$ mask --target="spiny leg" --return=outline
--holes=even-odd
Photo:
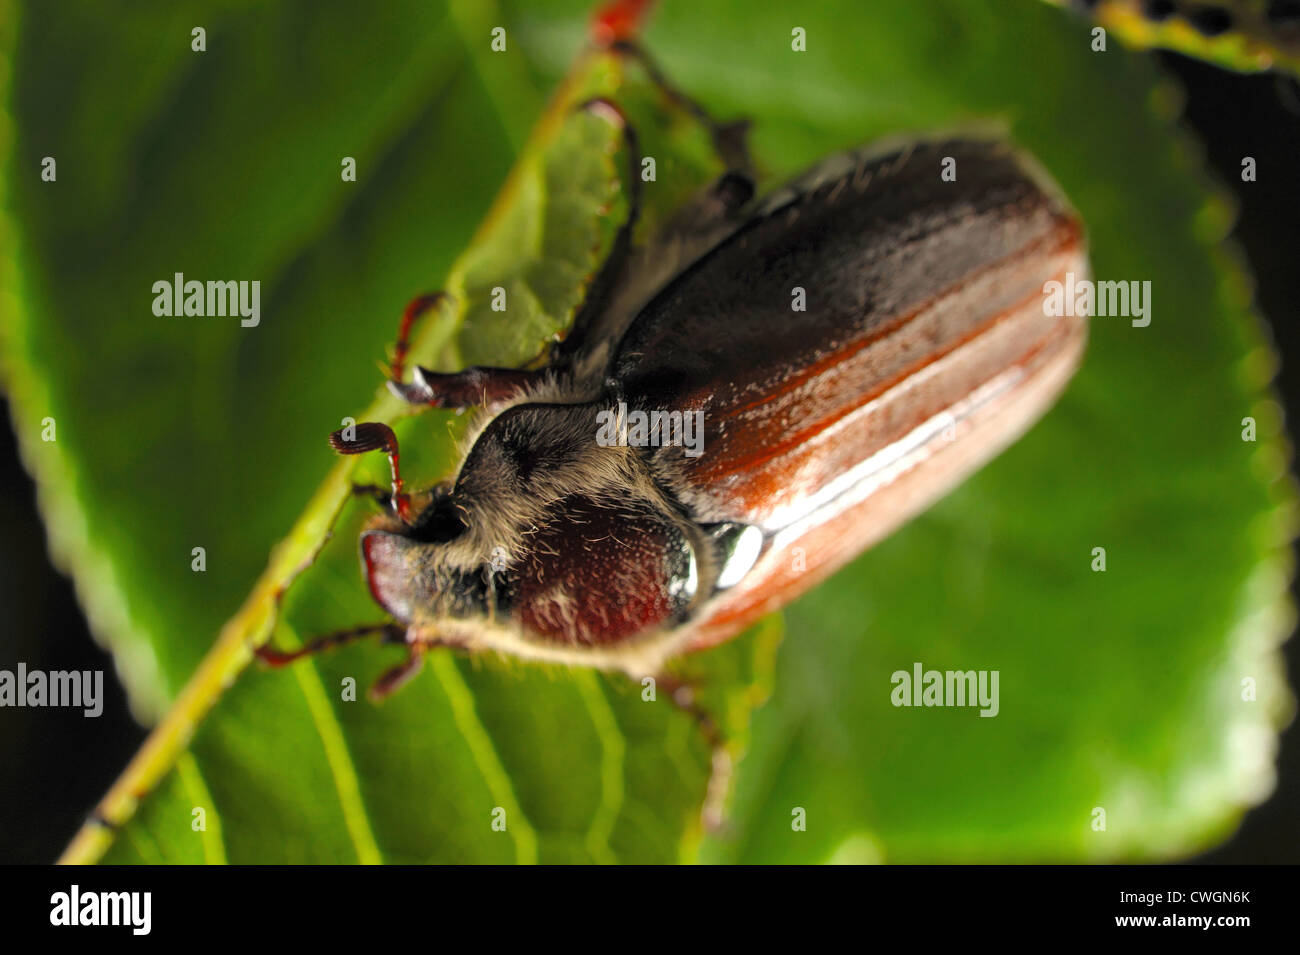
[[[642,211],[641,158],[637,133],[621,109],[607,98],[595,97],[575,108],[604,118],[620,129],[627,158],[628,215],[618,229],[608,255],[592,282],[565,339],[552,349],[550,366],[528,369],[475,366],[449,374],[416,367],[410,383],[402,381],[410,337],[417,320],[447,298],[442,292],[419,296],[404,311],[394,352],[389,389],[396,396],[412,404],[455,409],[496,404],[569,368],[578,354],[616,330],[602,325],[612,293],[627,277],[633,233]],[[612,4],[597,16],[594,28],[598,40],[614,52],[639,62],[652,82],[670,102],[689,113],[707,129],[726,172],[690,209],[683,210],[675,227],[684,231],[696,231],[732,216],[752,198],[755,165],[747,145],[748,119],[721,124],[697,101],[673,85],[650,55],[631,39],[646,4],[627,0]],[[606,323],[622,321],[618,316],[609,316]]]
[[[640,64],[651,82],[669,102],[688,113],[708,131],[716,154],[725,171],[710,187],[686,204],[665,227],[664,232],[681,236],[707,235],[716,227],[733,220],[754,196],[757,167],[748,145],[749,119],[742,119],[725,123],[718,120],[699,102],[672,83],[651,55],[629,35],[616,37],[607,44],[610,50]]]
[[[617,230],[611,250],[593,287],[598,286],[605,272],[615,271],[628,254],[634,230],[641,217],[643,204],[642,181],[640,174],[641,156],[638,134],[622,109],[610,99],[603,97],[593,97],[580,105],[577,110],[602,118],[617,128],[621,135],[623,148],[627,158],[626,169],[627,180],[626,184],[628,208],[627,215]]]
[[[580,378],[600,364],[602,342],[616,343],[628,325],[658,290],[742,223],[742,213],[755,193],[751,172],[754,166],[744,142],[745,124],[717,124],[700,105],[673,87],[645,53],[628,40],[598,40],[610,49],[639,61],[666,97],[707,126],[727,171],[717,180],[688,199],[641,244],[633,248],[632,231],[640,216],[642,201],[641,159],[637,134],[622,112],[606,100],[589,101],[584,108],[597,110],[622,124],[628,159],[628,190],[630,213],[616,237],[609,257],[591,286],[570,332],[552,351],[552,361],[557,370],[577,369]]]
[[[389,458],[392,485],[391,505],[396,514],[404,523],[411,524],[413,520],[409,495],[404,492],[399,463],[400,454],[397,437],[388,425],[376,422],[365,422],[345,427],[331,433],[328,440],[332,448],[339,453],[350,455],[376,450],[383,450]]]
[[[547,369],[519,369],[479,366],[472,366],[456,373],[439,373],[418,366],[412,373],[413,382],[405,383],[394,380],[388,382],[389,391],[399,398],[412,404],[453,409],[488,406],[503,401],[523,389],[540,382],[547,373]]]
[[[463,644],[453,639],[414,636],[408,631],[403,639],[408,647],[408,656],[403,662],[391,668],[381,675],[369,692],[370,699],[374,702],[381,701],[403,686],[419,673],[422,668],[425,654],[434,648],[451,649],[464,649]]]
[[[414,369],[411,383],[403,381],[411,337],[418,320],[450,298],[440,291],[415,297],[404,309],[393,351],[388,388],[395,396],[412,404],[455,409],[487,405],[500,401],[537,380],[543,371],[475,366],[456,373],[438,373],[419,367]]]
[[[323,651],[339,647],[376,634],[383,635],[385,643],[403,643],[405,639],[405,626],[389,622],[377,624],[370,624],[341,630],[312,639],[297,649],[285,651],[275,649],[265,645],[257,648],[254,653],[260,661],[273,668],[278,668]]]
[[[668,691],[671,702],[695,722],[710,750],[711,765],[701,817],[706,828],[711,832],[718,832],[725,827],[725,803],[731,784],[733,772],[733,761],[725,737],[709,712],[698,704],[694,684],[677,677],[662,674],[656,682]]]
[[[404,309],[394,349],[393,359],[390,365],[390,379],[395,382],[400,382],[404,374],[406,358],[409,350],[411,335],[418,320],[448,298],[445,292],[439,291],[415,297]]]
[[[392,501],[391,490],[372,484],[355,484],[351,485],[351,492],[354,497],[369,497],[385,511],[392,509]]]
[[[626,159],[625,173],[626,177],[627,215],[616,231],[608,254],[590,284],[567,334],[552,350],[552,365],[559,368],[567,368],[577,355],[611,334],[612,329],[602,326],[602,319],[610,318],[608,305],[615,289],[628,278],[626,274],[631,255],[633,234],[642,214],[643,202],[643,185],[640,173],[641,157],[639,138],[634,127],[620,107],[606,97],[593,97],[574,109],[604,119],[619,130]]]
[[[373,702],[381,702],[402,687],[417,675],[422,668],[427,644],[410,644],[407,659],[386,671],[377,679],[368,692],[369,699]]]
[[[550,365],[537,368],[511,368],[475,366],[451,373],[442,373],[419,367],[413,369],[411,382],[401,382],[408,337],[416,320],[441,300],[441,295],[425,296],[413,302],[404,315],[388,387],[394,395],[412,404],[457,409],[496,404],[551,377],[592,340],[594,333],[593,326],[603,309],[610,291],[620,279],[631,248],[632,236],[642,210],[641,156],[636,132],[621,109],[608,98],[594,97],[575,107],[575,112],[583,112],[602,118],[619,129],[627,158],[626,169],[628,213],[616,232],[608,255],[595,276],[563,342],[552,351]]]
[[[709,132],[714,147],[726,171],[740,174],[752,182],[756,171],[752,155],[748,147],[749,119],[742,119],[724,123],[717,120],[696,100],[675,86],[645,49],[631,39],[617,39],[608,45],[610,50],[639,63],[652,83],[671,103],[689,113]]]
[[[367,693],[372,702],[380,702],[402,687],[418,674],[423,665],[424,655],[431,648],[445,645],[439,640],[408,641],[408,629],[400,623],[390,622],[378,624],[369,624],[337,631],[313,639],[297,649],[284,651],[262,646],[255,651],[257,658],[268,667],[279,668],[308,657],[375,635],[383,635],[382,643],[407,645],[408,651],[405,659],[382,674]]]

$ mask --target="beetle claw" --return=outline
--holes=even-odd
[[[450,378],[459,376],[450,376],[417,366],[412,371],[412,381],[408,383],[392,379],[387,383],[390,393],[411,404],[439,407],[447,407],[447,390],[445,384],[440,387],[436,387],[433,379],[443,382]]]
[[[404,401],[412,404],[427,405],[436,403],[436,396],[424,381],[406,383],[394,380],[389,380],[386,385],[391,394]],[[413,377],[420,377],[418,368]]]
[[[370,689],[368,695],[372,702],[380,702],[403,686],[419,673],[423,665],[423,647],[413,646],[406,660],[385,672]]]

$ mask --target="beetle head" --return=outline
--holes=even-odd
[[[468,528],[450,493],[440,487],[434,491],[428,505],[420,511],[414,523],[409,526],[390,520],[380,520],[361,535],[361,555],[369,588],[374,599],[398,620],[409,623],[424,617],[472,617],[488,613],[488,581],[478,563],[463,553]]]
[[[379,520],[361,537],[362,554],[371,594],[395,618],[417,628],[465,634],[473,627],[456,627],[455,621],[492,620],[497,626],[476,629],[468,642],[494,640],[487,630],[508,631],[515,651],[520,641],[534,648],[612,648],[673,627],[686,616],[701,589],[701,572],[711,573],[712,557],[700,558],[702,538],[696,527],[668,508],[631,448],[596,445],[591,407],[524,405],[504,411],[477,436],[452,488],[437,488],[409,525],[390,519]]]

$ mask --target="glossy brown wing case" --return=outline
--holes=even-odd
[[[713,644],[811,586],[922,509],[1016,438],[1049,408],[1078,363],[1086,340],[1085,318],[1044,314],[1044,283],[1070,273],[1086,278],[1088,268],[1080,224],[1042,175],[1005,144],[975,141],[924,142],[852,167],[811,191],[780,200],[672,283],[631,324],[618,349],[609,375],[622,383],[628,407],[703,410],[704,452],[694,459],[672,447],[652,451],[651,470],[697,521],[756,525],[765,533],[764,554],[742,584],[712,599],[695,623],[694,646]],[[807,311],[794,309],[802,294]]]

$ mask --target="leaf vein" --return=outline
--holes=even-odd
[[[438,679],[452,709],[453,718],[470,751],[472,757],[497,805],[507,810],[507,828],[515,842],[517,863],[534,865],[537,861],[537,834],[525,815],[514,793],[510,779],[497,753],[489,732],[478,716],[472,694],[448,653],[430,653],[430,667]]]
[[[361,864],[378,864],[382,862],[382,856],[369,823],[368,815],[361,796],[359,781],[344,735],[330,704],[318,671],[314,665],[293,667],[296,676],[322,744],[334,783],[344,821]]]
[[[610,838],[616,821],[621,811],[625,794],[623,777],[626,749],[623,734],[596,675],[591,669],[575,672],[575,683],[589,713],[602,748],[600,779],[601,783],[601,802],[593,816],[587,834],[587,847],[593,857],[605,864],[615,864],[618,860],[610,844]]]
[[[176,770],[183,787],[197,806],[206,806],[205,827],[200,833],[205,862],[210,865],[228,865],[220,816],[211,793],[207,786],[197,761],[188,749],[177,758]]]

